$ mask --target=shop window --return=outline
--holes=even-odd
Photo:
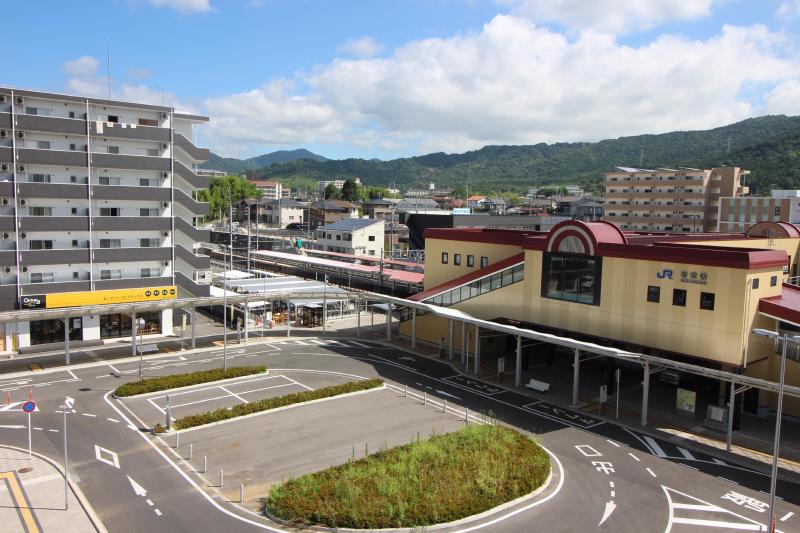
[[[777,284],[778,277],[776,276],[771,276],[770,281],[770,285],[771,287],[775,287]]]
[[[753,278],[752,283],[752,289],[758,289],[759,287],[759,278]]]
[[[600,305],[600,293],[602,266],[602,260],[598,257],[559,253],[546,253],[543,260],[542,279],[542,296],[549,298],[595,305]]]
[[[700,309],[707,310],[714,310],[715,298],[715,293],[701,292],[700,299]]]
[[[686,306],[687,295],[687,291],[684,289],[673,289],[673,305],[680,306]]]
[[[660,303],[660,286],[648,286],[647,295],[647,302]]]
[[[30,321],[30,339],[31,345],[35,345],[49,343],[64,343],[64,323],[62,319],[52,319],[50,320],[38,320]],[[69,336],[70,340],[82,340],[82,331],[79,318],[72,318],[70,325]]]
[[[448,264],[449,260],[449,254],[446,252],[442,252],[441,259],[442,264]]]
[[[454,254],[454,265],[456,266],[460,266],[461,264],[461,254]]]
[[[470,267],[474,267],[474,256],[472,255],[467,255],[467,266]]]

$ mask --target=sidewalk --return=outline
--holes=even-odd
[[[744,430],[734,431],[731,453],[726,451],[725,435],[712,429],[696,424],[687,427],[684,419],[650,408],[648,415],[648,426],[640,426],[640,413],[621,410],[619,419],[614,418],[613,409],[605,408],[610,417],[597,412],[597,404],[580,395],[578,406],[571,405],[571,396],[551,391],[544,395],[533,392],[526,388],[513,386],[513,375],[507,374],[504,384],[499,384],[490,376],[482,373],[478,378],[488,383],[535,399],[544,400],[572,410],[578,410],[638,432],[647,434],[682,445],[689,441],[697,448],[721,459],[735,455],[740,460],[765,472],[772,463],[772,448],[775,417],[759,418],[747,416],[742,423]],[[800,427],[795,421],[784,420],[782,426],[779,466],[794,479],[800,479]],[[412,351],[410,338],[393,336],[391,345],[417,355],[448,363],[458,373],[465,373],[458,363],[458,355],[454,361],[440,360],[438,348],[419,342],[416,349]],[[376,330],[368,336],[374,339],[385,338]]]
[[[69,509],[64,511],[64,481],[62,471],[36,453],[29,461],[27,452],[0,445],[0,523],[3,532],[20,532],[37,533],[47,531],[72,532],[106,531],[78,488],[73,483],[69,494]]]

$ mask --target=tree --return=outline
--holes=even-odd
[[[359,200],[359,188],[355,181],[351,179],[347,179],[344,183],[341,192],[341,198],[346,201],[354,202]]]
[[[253,183],[241,177],[228,175],[223,177],[215,177],[211,178],[208,189],[204,189],[197,192],[198,201],[209,202],[211,214],[219,213],[221,210],[227,213],[229,203],[235,204],[246,198],[261,198],[262,192]]]
[[[326,200],[334,200],[340,198],[340,191],[333,183],[329,183],[326,187],[324,191],[324,196]]]
[[[466,199],[467,197],[467,192],[464,186],[458,185],[454,190],[453,194],[455,198],[460,199]]]

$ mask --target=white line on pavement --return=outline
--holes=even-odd
[[[681,524],[701,526],[723,528],[739,529],[744,530],[758,531],[762,529],[761,525],[755,524],[749,524],[732,522],[687,518],[674,518],[672,522],[674,524]]]
[[[699,469],[695,467],[688,465],[684,463],[679,462],[678,464],[679,464],[684,467],[692,469],[696,471],[699,471]]]
[[[112,466],[118,469],[120,468],[118,454],[112,451],[102,447],[95,445],[95,455],[97,460],[104,463]],[[104,458],[104,454],[110,455],[111,459]]]
[[[350,343],[360,347],[366,348],[370,348],[370,346],[356,341],[350,341]]]
[[[794,512],[788,512],[787,514],[780,518],[780,521],[784,522],[794,515]]]
[[[650,473],[651,476],[655,478],[656,477],[657,477],[653,470],[651,468],[647,467],[646,469],[648,473]]]
[[[82,413],[82,415],[88,417],[93,417],[91,418],[97,417],[97,415],[88,413]]]
[[[0,428],[5,429],[19,429],[24,428],[27,426],[23,425],[0,425]]]
[[[115,367],[115,366],[111,364],[107,364],[108,367],[114,372],[118,374],[121,372]]]
[[[721,460],[716,458],[712,458],[712,461],[718,465],[727,466],[727,465],[728,464]]]
[[[673,503],[672,506],[675,509],[682,509],[702,511],[708,511],[715,512],[719,511],[719,507],[712,505],[693,504],[685,503]]]
[[[290,378],[287,376],[283,376],[284,378],[289,380],[298,385],[310,391],[313,391],[314,389],[296,381],[291,378]]]
[[[641,460],[633,454],[634,453],[628,452],[628,455],[638,462]]]
[[[67,372],[71,375],[74,380],[79,380],[79,379],[72,371],[72,370],[67,369]]]
[[[690,460],[694,460],[695,458],[689,451],[681,447],[677,447],[677,449],[681,455],[685,458]]]
[[[162,512],[158,509],[156,509],[158,508],[154,509],[154,513],[158,516],[162,516]]]
[[[643,439],[646,441],[653,453],[659,457],[666,457],[667,455],[654,439],[648,436],[643,435]]]
[[[149,499],[146,499],[146,503],[150,506],[153,506],[154,504],[151,499],[147,498]]]
[[[622,447],[618,443],[610,439],[607,439],[607,441],[616,447]]]
[[[39,427],[33,427],[32,429],[40,431],[43,431],[43,428]]]
[[[49,432],[57,432],[60,430],[56,429],[48,429]]]
[[[232,396],[244,403],[249,403],[249,402],[240,396],[232,392],[223,386],[220,385],[219,388],[220,389],[225,392],[231,396]]]
[[[119,423],[119,420],[112,418],[107,418],[108,421],[115,423]]]

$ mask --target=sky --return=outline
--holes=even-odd
[[[277,150],[303,147],[330,158],[358,157],[388,159],[435,152],[459,153],[495,144],[525,144],[584,141],[678,130],[707,129],[766,114],[800,115],[800,0],[83,0],[79,2],[29,0],[4,12],[4,39],[15,46],[5,55],[0,85],[107,98],[109,70],[112,98],[165,105],[211,117],[198,131],[198,143],[223,156],[245,158]]]

